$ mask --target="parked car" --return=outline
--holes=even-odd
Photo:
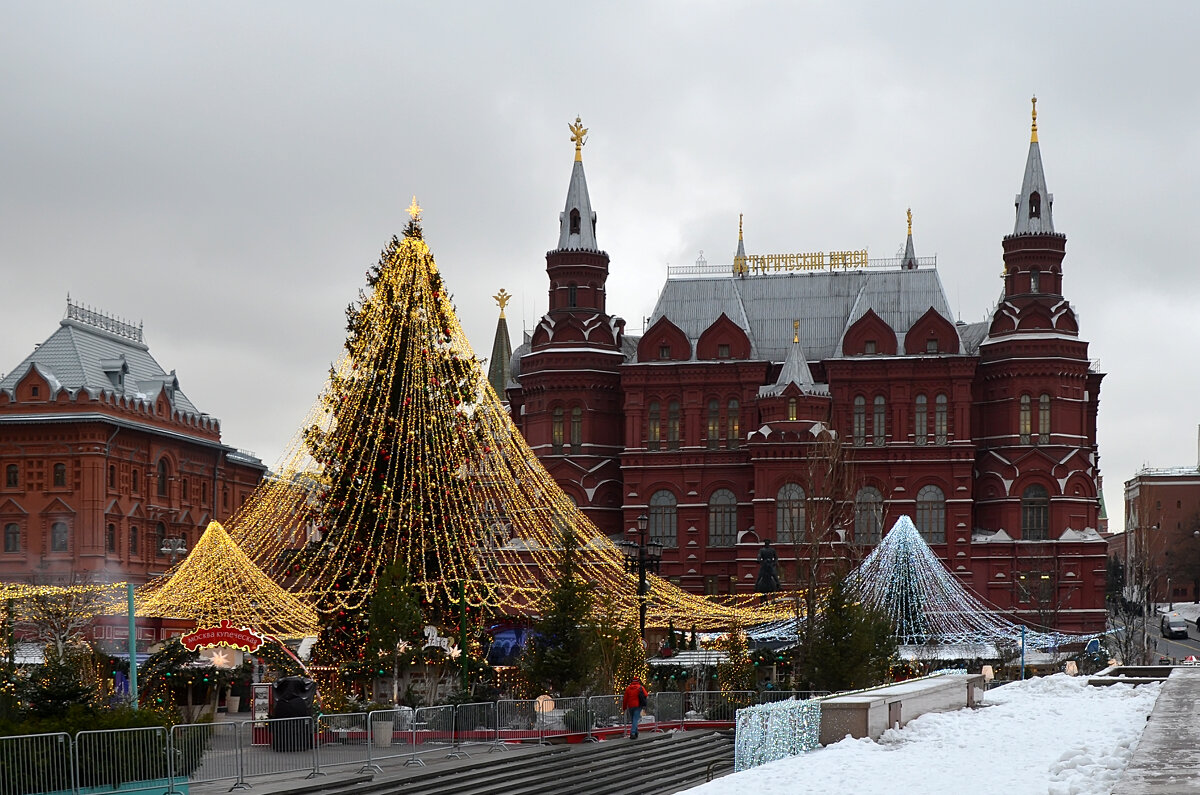
[[[1177,613],[1162,616],[1160,627],[1162,636],[1166,638],[1188,638],[1187,625],[1185,619]]]

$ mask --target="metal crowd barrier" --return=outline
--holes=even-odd
[[[515,740],[536,739],[541,741],[541,723],[536,709],[534,700],[513,700],[503,699],[496,702],[497,716],[497,731],[507,740]]]
[[[364,747],[368,744],[369,728],[367,722],[367,712],[353,713],[323,714],[317,717],[315,740],[318,772],[323,768],[357,764],[362,765],[366,752]]]
[[[377,762],[386,759],[394,759],[409,755],[409,749],[402,749],[402,745],[413,746],[415,742],[414,733],[414,711],[406,706],[394,709],[373,711],[367,715],[366,724],[370,733],[367,745],[367,759],[360,772],[370,769],[379,772],[383,772]]]
[[[829,691],[792,691],[764,690],[759,695],[759,703],[772,703],[789,699],[804,700],[821,697],[829,695]]]
[[[235,779],[234,787],[247,787],[242,778],[241,756],[242,750],[239,741],[240,724],[229,722],[215,722],[202,724],[178,724],[171,728],[170,741],[173,752],[173,778],[185,778],[188,784]]]
[[[48,733],[20,736],[0,737],[0,770],[4,771],[0,778],[0,795],[25,795],[35,793],[72,790],[74,783],[71,737],[65,733]]]
[[[320,775],[315,741],[314,718],[306,716],[293,718],[279,718],[257,721],[244,721],[239,724],[240,769],[238,784],[244,784],[246,778],[287,773],[308,770],[310,778]]]
[[[545,743],[548,738],[583,733],[591,729],[588,710],[588,699],[584,697],[564,697],[553,699],[553,706],[538,713],[540,729],[539,742]]]
[[[655,720],[653,732],[664,732],[673,724],[677,725],[679,729],[683,730],[683,693],[676,691],[661,691],[650,694],[648,701],[647,709]]]
[[[496,720],[498,712],[496,702],[482,702],[456,705],[454,721],[454,751],[470,756],[463,748],[473,745],[487,745],[491,750],[501,746]]]
[[[168,789],[173,789],[172,768],[169,734],[163,726],[131,729],[81,731],[76,734],[74,746],[75,787],[77,791],[87,787],[93,795],[119,792],[124,793]]]
[[[736,710],[757,703],[757,694],[753,691],[691,691],[684,694],[683,711],[684,724],[688,721],[734,721]]]
[[[588,698],[588,730],[585,740],[594,742],[598,740],[595,733],[597,730],[617,728],[624,730],[628,726],[627,715],[621,707],[622,695],[601,695]]]

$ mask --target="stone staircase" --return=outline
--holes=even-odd
[[[638,740],[621,739],[589,744],[558,745],[511,755],[499,753],[426,768],[391,769],[382,774],[321,782],[308,782],[302,791],[330,795],[369,794],[394,795],[557,795],[566,791],[574,795],[670,795],[733,770],[733,731],[705,731],[658,734],[643,733]]]

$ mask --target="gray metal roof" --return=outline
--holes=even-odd
[[[757,274],[738,277],[728,275],[700,278],[668,278],[649,321],[651,325],[664,315],[694,341],[723,313],[745,330],[751,340],[751,358],[780,362],[786,360],[793,336],[793,321],[800,320],[800,336],[808,356],[815,360],[841,357],[841,340],[849,327],[871,309],[897,333],[901,347],[905,332],[932,307],[953,324],[953,317],[937,269],[925,267],[910,270],[888,269],[831,270]]]
[[[810,393],[814,391],[814,382],[801,342],[793,341],[779,376],[774,385],[765,385],[760,388],[759,396],[773,396],[781,394],[790,384],[795,384],[803,392]]]
[[[599,251],[595,234],[596,216],[591,207],[582,161],[577,159],[574,163],[564,211],[560,216],[560,238],[557,250],[580,250]],[[579,211],[580,221],[579,232],[572,235],[570,225],[570,214],[573,209]]]
[[[167,373],[151,355],[143,342],[88,322],[73,311],[52,335],[0,380],[0,389],[12,394],[18,382],[35,366],[55,390],[64,389],[73,393],[84,390],[95,396],[114,395],[130,399],[153,400],[166,387],[173,390],[172,407],[185,414],[200,415],[199,411],[179,388],[174,371]],[[106,367],[113,372],[124,371],[123,383],[119,388],[106,372]]]
[[[1044,175],[1039,144],[1035,138],[1030,144],[1021,190],[1016,197],[1016,218],[1014,234],[1054,234],[1052,214],[1053,195],[1048,192]],[[1031,216],[1031,195],[1036,191],[1040,198],[1040,205],[1037,216]]]

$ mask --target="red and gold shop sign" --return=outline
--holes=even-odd
[[[228,619],[221,621],[218,627],[199,628],[194,632],[180,636],[181,643],[188,651],[219,646],[226,646],[248,652],[256,651],[267,639],[263,635],[247,627],[234,627]]]

